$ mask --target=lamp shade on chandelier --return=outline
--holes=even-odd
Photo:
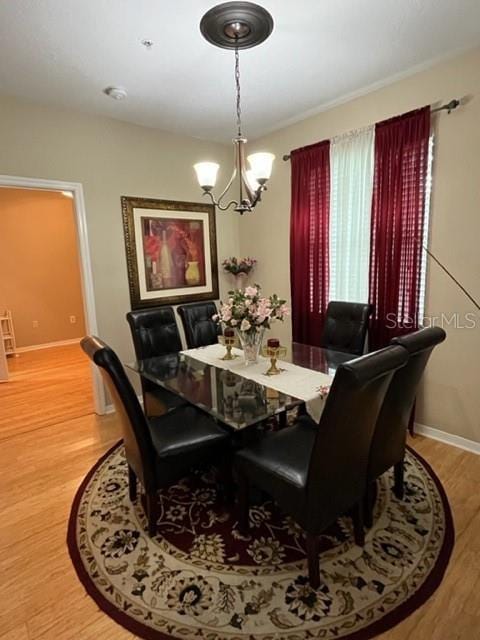
[[[247,141],[242,132],[239,57],[239,50],[256,46],[265,40],[270,34],[273,28],[273,18],[264,8],[249,2],[228,2],[212,8],[203,17],[200,24],[201,32],[208,41],[217,46],[235,51],[236,113],[237,119],[237,136],[233,139],[234,151],[234,167],[230,179],[217,199],[212,193],[216,184],[219,165],[214,162],[200,162],[194,165],[198,181],[203,191],[218,209],[225,211],[232,207],[241,214],[252,210],[260,200],[262,192],[266,190],[266,183],[270,179],[275,155],[265,152],[260,152],[249,155],[245,161],[245,148]],[[239,198],[228,200],[228,193],[238,177]]]

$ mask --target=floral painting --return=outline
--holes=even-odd
[[[218,298],[218,282],[214,207],[211,205],[139,198],[122,197],[122,208],[131,303],[132,309],[165,304],[173,304],[201,300],[210,300]]]
[[[148,291],[194,286],[204,286],[206,282],[205,273],[204,246],[203,237],[203,220],[190,220],[160,219],[149,217],[142,217],[142,225],[146,283]]]

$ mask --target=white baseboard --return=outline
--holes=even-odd
[[[449,445],[454,446],[475,454],[480,455],[480,442],[477,442],[452,434],[419,423],[415,423],[415,433],[429,438],[434,439]]]
[[[16,352],[20,353],[25,352],[44,349],[53,347],[66,346],[66,345],[79,344],[81,338],[75,338],[71,339],[40,344],[36,345],[32,345],[24,347],[17,347]]]

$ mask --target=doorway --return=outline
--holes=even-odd
[[[0,273],[0,316],[10,313],[14,339],[5,344],[16,352],[7,358],[10,381],[0,386],[0,393],[10,401],[3,403],[2,414],[15,406],[13,395],[16,391],[33,428],[87,413],[105,414],[105,400],[103,387],[97,371],[92,368],[80,350],[79,340],[84,334],[97,334],[93,289],[82,186],[75,183],[4,176],[0,176],[0,248],[7,247],[9,251],[2,253],[2,264],[8,266],[8,273]],[[38,399],[45,400],[49,408],[40,409]]]

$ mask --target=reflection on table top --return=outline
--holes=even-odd
[[[179,354],[175,353],[151,358],[128,364],[126,366],[143,377],[184,398],[190,403],[207,412],[220,421],[234,429],[238,430],[263,421],[292,407],[300,405],[302,401],[271,388],[266,384],[255,382],[226,369],[198,361],[187,354]],[[338,365],[352,359],[351,355],[292,342],[286,360],[299,366],[333,375]]]

